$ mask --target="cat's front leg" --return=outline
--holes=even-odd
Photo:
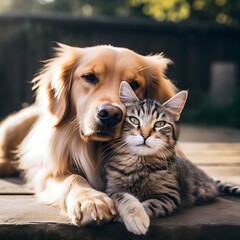
[[[143,206],[139,201],[139,200],[132,195],[128,193],[122,192],[118,193],[114,193],[110,195],[111,198],[114,202],[121,219],[125,225],[128,230],[128,231],[133,232],[133,233],[138,235],[142,234],[146,234],[147,231],[150,224],[150,220]]]
[[[170,215],[178,209],[180,205],[180,199],[179,202],[173,201],[172,201],[169,199],[149,199],[145,201],[142,204],[146,212],[150,218],[154,218],[165,217],[165,216]]]

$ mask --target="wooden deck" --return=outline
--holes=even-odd
[[[190,160],[196,164],[211,176],[214,178],[224,180],[234,184],[240,184],[240,130],[212,127],[203,127],[183,126],[182,129],[180,139],[180,146],[182,150]]]
[[[185,239],[226,240],[240,240],[240,199],[228,197],[219,199],[216,203],[199,207],[184,209],[179,213],[174,216],[164,219],[154,220],[147,235],[139,238],[127,232],[122,224],[109,224],[96,228],[78,228],[71,225],[69,221],[65,216],[61,215],[58,208],[41,204],[35,198],[32,192],[28,190],[20,179],[12,178],[0,179],[0,239],[61,239],[65,240],[86,239],[102,239],[106,240],[127,239],[142,239],[181,240]],[[182,150],[186,156],[213,177],[225,180],[240,185],[240,130],[227,129],[223,128],[183,126],[181,131],[180,144]]]

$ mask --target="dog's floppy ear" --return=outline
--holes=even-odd
[[[69,102],[69,94],[72,82],[73,74],[74,70],[79,59],[79,51],[80,49],[61,44],[57,44],[59,45],[55,48],[55,57],[49,60],[47,60],[44,66],[37,76],[33,80],[33,89],[37,89],[36,95],[36,99],[39,104],[43,104],[48,110],[52,117],[52,125],[56,126],[61,123],[65,116],[68,110]]]
[[[166,70],[168,65],[172,63],[173,62],[169,59],[164,57],[163,54],[157,54],[159,55],[146,56],[148,66],[147,71],[147,87],[146,98],[150,98],[158,100],[160,100],[163,102],[167,101],[169,99],[173,96],[174,96],[177,90],[175,86],[170,80],[166,78],[165,73]]]

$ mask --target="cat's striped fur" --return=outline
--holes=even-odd
[[[189,206],[214,201],[219,192],[226,192],[240,196],[240,188],[222,184],[221,182],[216,182],[189,161],[177,155],[175,149],[179,134],[178,120],[185,103],[187,96],[187,91],[180,92],[167,102],[162,105],[158,102],[153,100],[147,100],[139,101],[129,86],[123,82],[121,86],[121,97],[126,106],[126,118],[123,127],[121,138],[112,144],[112,149],[106,167],[106,177],[107,181],[106,190],[107,194],[113,199],[119,214],[120,218],[124,223],[128,230],[136,234],[145,234],[149,226],[150,222],[149,218],[163,217],[171,214],[178,210],[181,206]]]

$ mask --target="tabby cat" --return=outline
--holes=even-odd
[[[175,212],[181,207],[213,201],[220,192],[227,192],[234,195],[240,195],[240,188],[232,186],[225,185],[221,182],[216,182],[185,158],[181,157],[176,154],[176,145],[179,135],[179,130],[178,121],[188,95],[187,91],[180,92],[163,104],[156,101],[147,99],[139,101],[127,82],[122,82],[120,92],[121,98],[126,107],[126,116],[121,137],[120,139],[112,143],[108,159],[105,166],[106,178],[107,182],[106,187],[106,193],[111,197],[115,204],[120,218],[124,223],[128,230],[136,234],[146,234],[150,223],[149,218],[155,218],[167,216]]]

